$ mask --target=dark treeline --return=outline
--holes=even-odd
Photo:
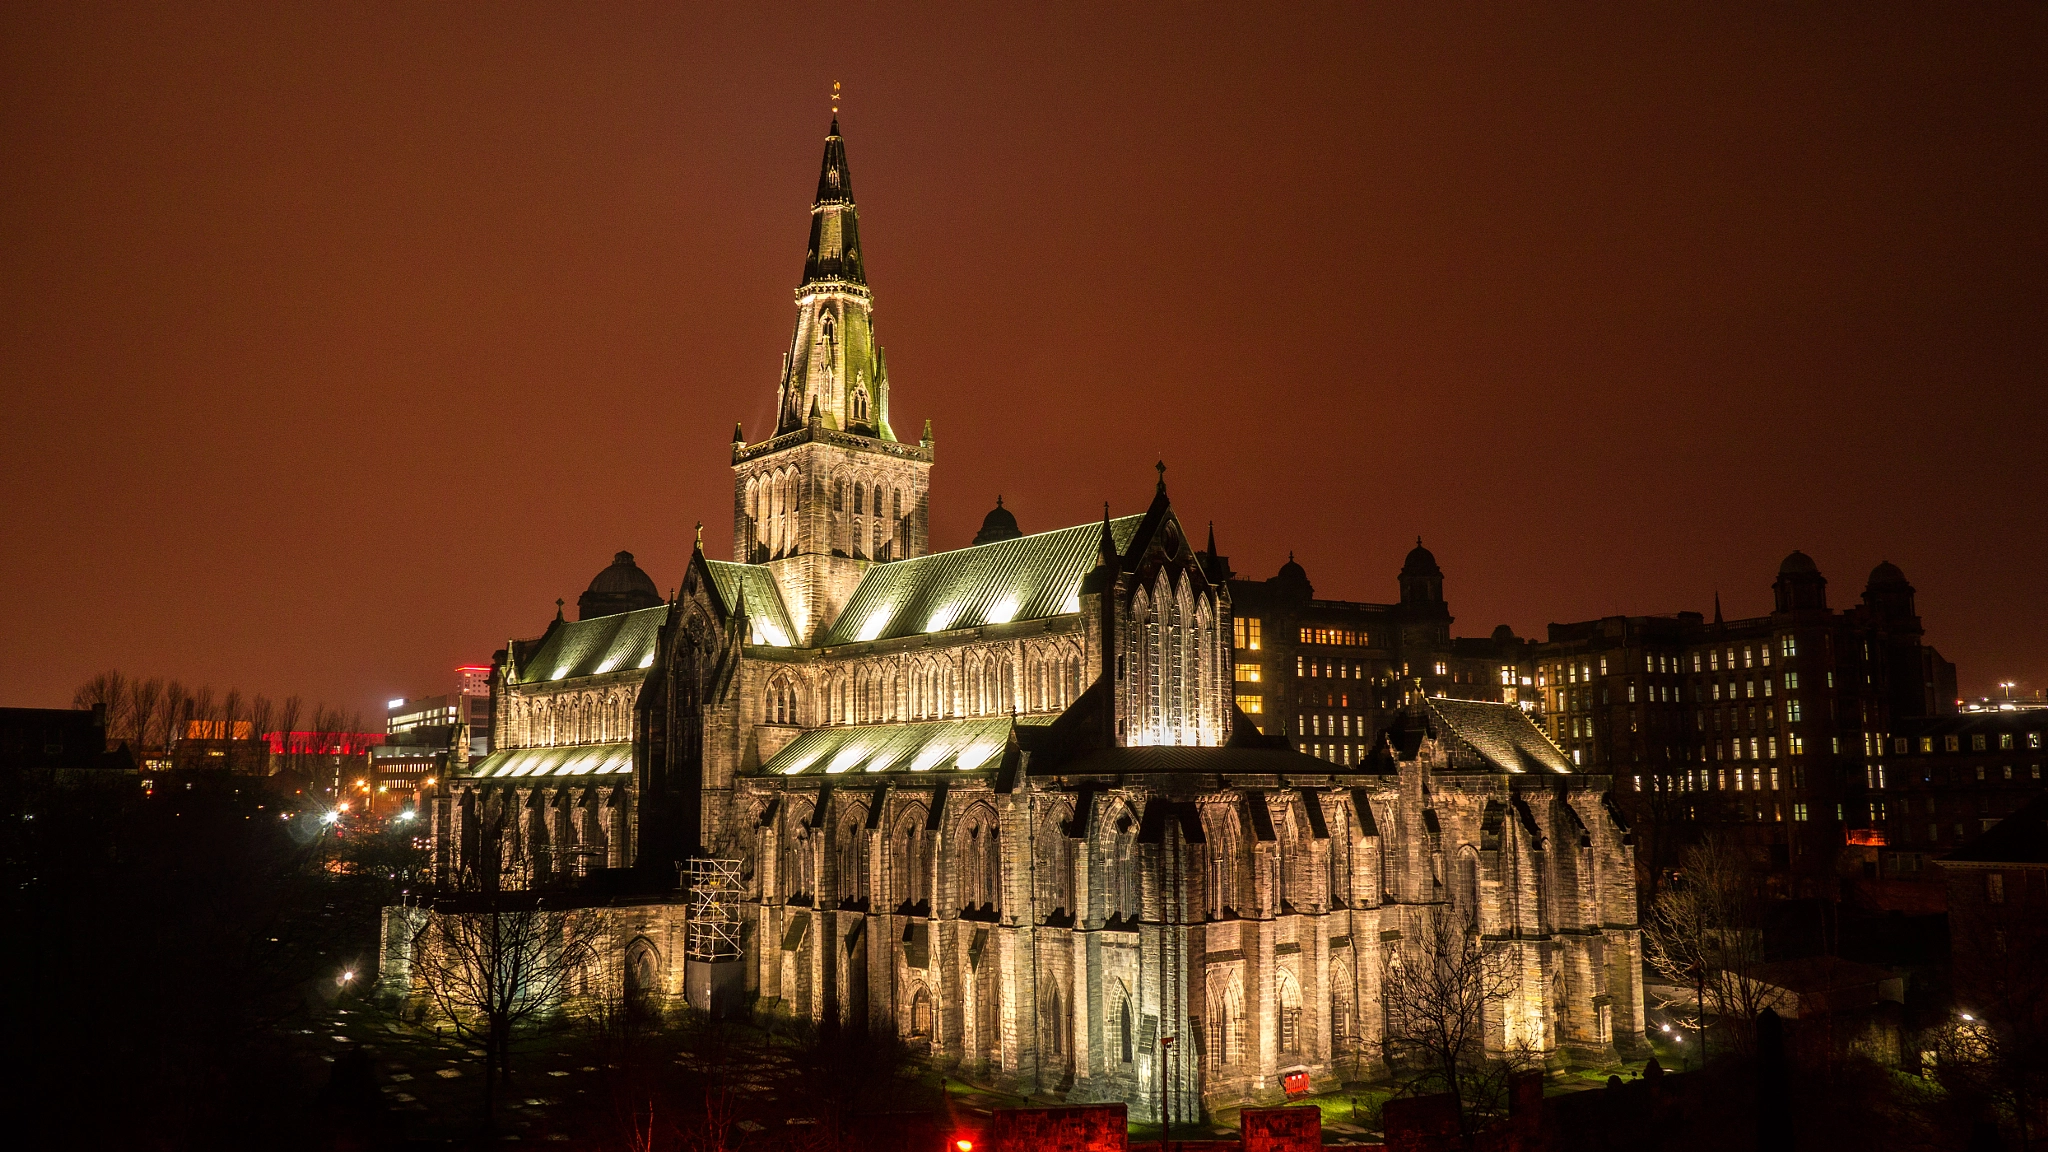
[[[115,669],[95,674],[73,691],[72,708],[105,708],[109,745],[129,744],[139,754],[158,752],[186,736],[195,722],[205,726],[199,731],[215,739],[234,739],[240,731],[257,740],[271,732],[362,733],[364,718],[360,710],[339,708],[319,701],[309,706],[298,694],[275,700],[262,694],[246,694],[234,686],[220,692],[210,685],[188,686],[178,679],[159,676],[131,677]],[[321,742],[295,742],[286,740],[272,769],[283,771],[301,767],[299,762],[331,749]]]

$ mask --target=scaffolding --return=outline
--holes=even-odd
[[[700,858],[686,860],[689,897],[685,952],[688,960],[710,962],[737,960],[741,955],[741,932],[739,902],[742,892],[740,861],[728,858]]]

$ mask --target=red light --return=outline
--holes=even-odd
[[[958,1152],[973,1152],[974,1144],[971,1139],[965,1138],[955,1139],[953,1146]]]

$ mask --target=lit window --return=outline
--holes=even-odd
[[[1600,670],[1600,675],[1605,676],[1609,674],[1608,659],[1603,656],[1599,660]]]
[[[1262,697],[1251,695],[1239,695],[1234,698],[1237,708],[1248,715],[1257,715],[1262,713],[1263,707]]]
[[[1236,681],[1256,683],[1261,681],[1261,665],[1254,663],[1237,663],[1234,669],[1234,677]]]
[[[1971,747],[1973,751],[1984,751],[1986,748],[1986,737],[1982,734],[1973,734],[1971,737]]]
[[[1800,722],[1802,718],[1802,708],[1799,700],[1788,698],[1785,704],[1786,719],[1788,723]]]
[[[2013,734],[2009,733],[2005,733],[1999,735],[1999,746],[2000,750],[2012,750],[2015,746],[2015,742]]]
[[[1781,645],[1780,649],[1782,656],[1789,658],[1797,655],[1797,648],[1796,637],[1789,635],[1781,637]]]
[[[1956,735],[1947,735],[1943,737],[1944,743],[1944,750],[1951,753],[1959,751],[1959,737]]]
[[[1254,617],[1238,617],[1233,620],[1234,643],[1237,648],[1254,651],[1260,650],[1261,644],[1261,619]]]

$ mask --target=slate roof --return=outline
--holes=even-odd
[[[623,775],[633,771],[632,743],[609,743],[604,744],[516,749],[494,752],[472,764],[465,776],[478,778],[516,778],[525,777]]]
[[[1974,863],[2048,864],[2048,794],[2043,794],[1998,822],[1974,841],[1941,858],[1943,862]]]
[[[797,634],[780,595],[779,586],[770,571],[764,566],[706,559],[706,563],[720,596],[729,611],[739,606],[739,593],[744,585],[745,607],[751,625],[748,643],[781,647],[793,646]]]
[[[1517,705],[1501,703],[1434,698],[1426,703],[1435,720],[1484,757],[1493,768],[1515,774],[1547,770],[1566,775],[1574,770],[1567,755],[1543,733]]]
[[[559,622],[518,667],[518,684],[533,684],[597,675],[614,671],[649,668],[653,663],[659,631],[669,609],[664,605],[572,622]]]
[[[883,772],[969,770],[996,765],[1015,725],[1011,717],[1000,717],[821,728],[802,733],[761,767],[764,775],[833,775]]]
[[[831,646],[1015,621],[1040,619],[1079,612],[1078,593],[1081,580],[1098,562],[1099,522],[1009,539],[875,566],[869,570],[844,609],[818,643]],[[1117,549],[1127,549],[1145,517],[1129,516],[1110,521]]]

